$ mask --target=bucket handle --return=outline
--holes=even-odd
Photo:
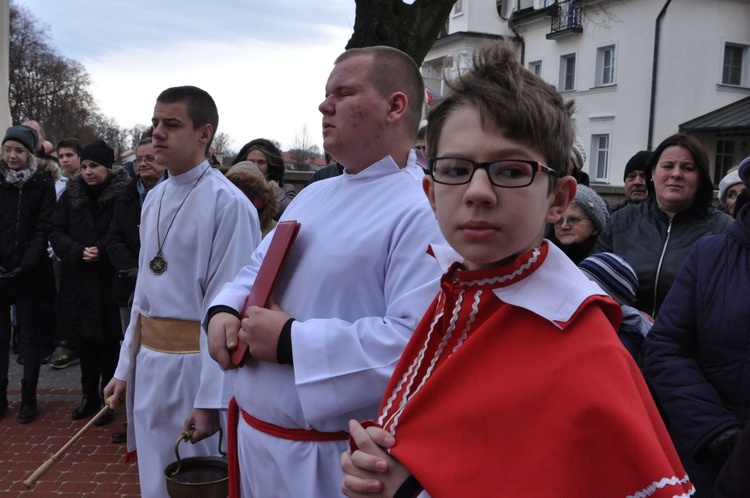
[[[184,431],[176,441],[174,446],[174,450],[176,458],[177,466],[174,472],[171,473],[170,477],[172,478],[180,472],[181,468],[181,459],[179,453],[179,443],[183,441],[189,442],[193,435],[195,431],[195,427],[191,426],[187,431]],[[221,450],[223,439],[223,429],[219,426],[219,439],[218,450],[222,457],[226,457],[226,452]]]

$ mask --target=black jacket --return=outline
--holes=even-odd
[[[725,233],[733,221],[731,217],[713,208],[704,216],[694,208],[675,215],[671,223],[667,214],[660,209],[655,201],[649,200],[638,204],[626,206],[612,213],[610,220],[598,239],[593,252],[612,252],[625,258],[634,269],[639,281],[639,289],[635,307],[655,317],[678,272],[694,243],[702,236]]]
[[[129,298],[135,287],[135,276],[130,276],[125,273],[120,273],[138,268],[138,258],[140,247],[140,241],[139,232],[141,209],[140,195],[137,188],[137,177],[120,193],[115,202],[113,217],[105,241],[110,261],[116,272],[113,282],[113,302],[119,306],[127,306]]]
[[[19,268],[23,269],[19,275],[10,279],[0,279],[0,293],[7,295],[30,294],[38,291],[49,262],[46,233],[55,203],[55,191],[52,179],[42,171],[38,171],[19,189],[5,182],[4,175],[0,174],[0,264],[7,272]]]
[[[60,294],[58,301],[57,325],[65,331],[77,331],[80,337],[90,340],[109,338],[121,334],[119,311],[112,301],[111,285],[114,269],[108,257],[105,240],[113,216],[115,199],[126,187],[130,180],[128,173],[123,169],[113,169],[98,196],[88,195],[91,190],[80,176],[69,182],[54,210],[49,238],[55,252],[62,262],[61,269]],[[99,261],[87,263],[82,260],[84,247],[97,246],[99,253]]]

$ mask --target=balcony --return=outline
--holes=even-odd
[[[574,6],[575,2],[571,0],[559,2],[551,7],[548,13],[551,17],[551,32],[545,36],[547,39],[554,40],[568,38],[574,35],[581,34],[583,30],[581,20],[581,9]]]

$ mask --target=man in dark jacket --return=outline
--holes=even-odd
[[[129,301],[135,286],[135,278],[137,273],[140,244],[139,232],[141,208],[148,192],[167,178],[166,167],[156,163],[153,148],[152,139],[148,137],[140,141],[136,149],[135,165],[137,177],[131,181],[126,190],[116,200],[113,218],[106,239],[107,250],[112,264],[116,271],[113,287],[114,303],[120,307],[120,314],[123,333],[128,327],[130,315]]]
[[[623,176],[625,200],[611,207],[610,212],[614,212],[630,204],[637,204],[646,201],[649,196],[646,180],[646,173],[649,163],[652,158],[652,152],[643,150],[638,152],[627,162]]]

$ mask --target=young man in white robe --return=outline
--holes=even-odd
[[[267,251],[273,233],[263,241],[248,265],[220,293],[207,314],[209,350],[223,368],[233,368],[229,355],[239,339],[248,343],[250,356],[243,367],[234,371],[233,388],[240,410],[237,434],[240,479],[230,478],[230,495],[246,497],[339,496],[342,473],[338,455],[346,447],[348,419],[375,414],[387,381],[409,337],[437,289],[439,274],[426,251],[429,244],[444,240],[418,181],[414,146],[420,118],[423,85],[418,68],[405,53],[385,46],[349,50],[338,58],[326,86],[326,99],[318,106],[323,116],[324,149],[345,168],[343,175],[307,186],[291,203],[280,220],[299,220],[301,229],[278,282],[271,309],[252,307],[248,317],[239,322],[243,305]]]
[[[130,324],[125,335],[115,376],[105,389],[105,397],[113,396],[109,406],[116,409],[123,401],[127,390],[127,407],[129,423],[128,450],[137,452],[141,492],[144,497],[167,497],[164,469],[174,459],[174,443],[183,431],[194,426],[193,444],[181,445],[180,457],[218,455],[218,436],[209,438],[220,429],[219,410],[227,407],[230,391],[227,376],[209,357],[200,321],[221,286],[247,264],[261,237],[257,212],[248,199],[205,159],[218,123],[218,114],[213,99],[203,90],[188,86],[166,89],[157,99],[152,120],[154,153],[157,163],[167,166],[169,179],[155,187],[144,203],[140,229],[141,247],[136,288]]]

